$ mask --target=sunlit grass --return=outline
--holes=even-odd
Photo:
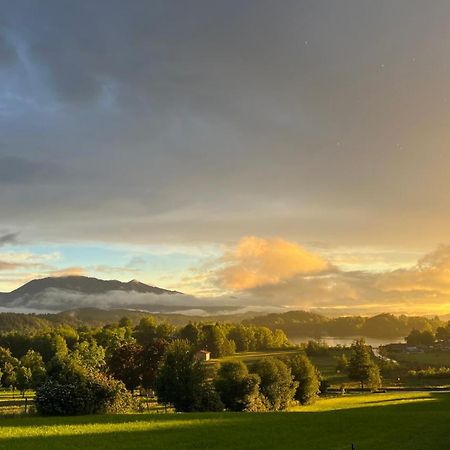
[[[350,450],[352,442],[358,450],[379,450],[384,448],[392,450],[441,450],[450,447],[450,435],[447,430],[450,419],[450,395],[430,393],[380,394],[352,395],[319,400],[315,405],[297,408],[295,412],[254,414],[240,413],[173,414],[133,414],[47,418],[27,416],[0,419],[0,450],[71,450],[79,448],[97,450],[134,450],[148,448],[154,450],[221,450],[238,449],[255,450],[264,449],[283,450],[287,449],[306,450]]]
[[[76,424],[80,418],[72,417],[74,424],[58,424],[58,419],[46,419],[36,422],[32,425],[16,427],[16,426],[8,427],[6,422],[0,429],[0,440],[6,440],[31,437],[45,437],[66,436],[88,434],[95,434],[116,433],[125,432],[129,433],[140,432],[149,432],[161,430],[175,429],[179,431],[195,426],[201,426],[202,420],[168,420],[164,421],[158,420],[150,420],[143,414],[140,419],[134,418],[127,422],[124,416],[124,422],[86,423]],[[213,420],[209,419],[207,423],[217,423],[221,420]],[[53,420],[57,423],[43,425],[43,423],[51,423]],[[105,419],[109,416],[103,416]]]
[[[435,401],[436,397],[432,393],[426,392],[416,392],[414,393],[375,394],[367,395],[360,395],[356,394],[320,399],[315,403],[311,405],[302,406],[291,408],[292,411],[303,412],[316,412],[358,408],[371,407],[378,407],[400,405],[411,403],[420,402]]]

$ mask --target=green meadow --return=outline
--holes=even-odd
[[[281,413],[207,413],[185,414],[143,414],[61,417],[50,418],[29,416],[7,417],[1,419],[0,434],[0,449],[16,450],[89,449],[142,449],[147,448],[157,450],[197,449],[225,450],[241,448],[246,449],[350,450],[352,442],[357,450],[377,450],[384,449],[407,450],[441,450],[450,447],[450,434],[447,427],[450,422],[450,394],[420,393],[403,393],[399,394],[375,394],[346,396],[319,400],[316,404]]]

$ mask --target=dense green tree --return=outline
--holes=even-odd
[[[271,348],[279,349],[285,347],[289,345],[289,341],[285,333],[280,329],[276,329],[273,334],[273,340],[272,338]]]
[[[30,369],[31,373],[31,387],[35,389],[41,385],[45,381],[46,373],[46,369],[43,360],[42,356],[37,352],[33,350],[28,350],[28,352],[21,358],[20,362],[23,367]]]
[[[253,327],[245,326],[240,324],[232,327],[229,331],[228,336],[229,339],[235,342],[236,347],[236,351],[240,352],[244,352],[256,349],[255,348],[255,339]]]
[[[79,337],[77,332],[74,328],[69,325],[65,324],[58,326],[55,331],[55,335],[62,337],[64,339],[68,349],[73,349],[75,345],[78,341]]]
[[[162,322],[157,325],[155,339],[165,340],[168,341],[172,339],[175,335],[177,331],[176,327],[167,322]]]
[[[68,353],[68,347],[66,341],[64,337],[58,334],[53,334],[51,340],[52,349],[53,355],[59,357],[63,357],[67,355]]]
[[[442,341],[449,341],[450,339],[450,324],[448,324],[444,327],[438,327],[436,331],[436,339]]]
[[[156,377],[158,368],[167,348],[168,342],[163,339],[155,339],[151,344],[143,348],[141,354],[141,382],[142,387],[148,389],[154,389],[155,387]]]
[[[368,379],[367,384],[369,388],[373,391],[374,391],[380,388],[382,384],[382,380],[379,367],[375,364],[372,364],[369,368]]]
[[[269,328],[265,327],[257,327],[254,334],[255,336],[255,345],[257,350],[269,349],[272,348],[273,336],[272,332]]]
[[[98,370],[103,368],[106,364],[105,359],[105,349],[94,340],[86,340],[76,344],[73,352],[72,353],[72,357],[78,360],[80,364],[92,369]]]
[[[16,370],[19,366],[19,362],[17,358],[13,357],[10,350],[2,347],[0,347],[0,369],[2,373],[1,384],[6,387],[11,387],[15,390],[16,378]]]
[[[133,335],[138,343],[142,346],[150,345],[153,340],[157,338],[157,329],[158,327],[155,318],[152,316],[148,316],[141,319],[138,325],[135,329]]]
[[[16,370],[15,385],[17,389],[21,392],[22,396],[24,396],[26,390],[31,388],[32,386],[32,373],[30,368],[20,365]]]
[[[298,384],[293,378],[290,368],[282,361],[276,358],[268,357],[260,360],[254,365],[253,369],[254,373],[258,374],[260,378],[260,392],[266,398],[271,410],[283,410],[287,408],[292,401],[297,390]]]
[[[186,326],[182,327],[179,333],[179,337],[182,339],[189,341],[193,347],[198,348],[200,341],[200,335],[201,331],[197,325],[190,322]]]
[[[216,358],[221,357],[233,354],[235,351],[235,346],[234,342],[228,339],[224,330],[220,325],[216,324],[209,324],[203,326],[202,331],[202,342],[203,346],[211,352],[211,357]]]
[[[123,345],[128,344],[135,341],[134,340],[131,335],[131,329],[123,327],[103,327],[92,336],[98,344],[105,348],[107,354],[112,351]]]
[[[320,384],[319,377],[316,369],[309,359],[305,354],[297,354],[289,359],[288,363],[295,381],[298,383],[294,398],[302,404],[309,404],[315,401],[319,392]]]
[[[329,345],[328,347],[327,343],[319,340],[309,340],[304,348],[305,351],[308,356],[324,356],[329,354],[330,352]]]
[[[433,345],[436,339],[432,331],[428,329],[421,331],[414,329],[410,333],[406,338],[407,344],[413,346],[418,346],[422,345],[427,346]]]
[[[259,393],[259,377],[255,374],[249,374],[247,366],[241,361],[229,361],[221,364],[214,381],[216,389],[223,403],[228,410],[235,411],[243,411],[252,406]]]
[[[378,388],[381,383],[381,380],[378,367],[374,362],[372,358],[372,353],[370,347],[366,345],[364,339],[359,339],[354,341],[351,347],[351,356],[348,365],[348,375],[351,380],[358,381],[361,385],[361,389],[364,390],[364,384],[374,389]]]
[[[161,403],[173,405],[177,411],[200,411],[212,407],[216,410],[220,405],[218,401],[217,395],[208,381],[205,364],[195,358],[194,350],[188,341],[184,340],[176,340],[169,344],[163,359],[156,381],[156,391],[158,399]]]
[[[127,343],[113,350],[107,360],[108,372],[115,378],[122,381],[129,390],[134,391],[137,387],[141,385],[142,379],[142,357],[143,347],[136,343]]]
[[[126,328],[130,328],[133,326],[133,322],[132,321],[129,317],[124,316],[119,320],[118,325],[120,327]]]

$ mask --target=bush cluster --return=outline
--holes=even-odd
[[[52,378],[48,379],[37,391],[35,401],[37,411],[43,415],[75,415],[100,413],[127,412],[133,405],[133,400],[131,395],[123,383],[99,372],[92,372],[92,373],[74,376],[71,380],[60,380]]]
[[[435,368],[429,367],[429,368],[417,370],[412,370],[408,371],[408,375],[412,377],[423,378],[449,378],[450,376],[450,368],[446,367]]]

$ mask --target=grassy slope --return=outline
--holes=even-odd
[[[62,418],[10,418],[2,419],[0,430],[0,449],[33,449],[60,450],[78,448],[102,450],[111,449],[137,449],[150,448],[155,450],[200,449],[255,449],[348,450],[352,441],[358,450],[379,450],[383,448],[401,450],[439,450],[450,447],[450,434],[447,429],[450,418],[450,394],[417,394],[375,394],[322,400],[315,405],[298,409],[302,412],[255,414],[235,414],[231,413],[211,414],[127,415]]]

